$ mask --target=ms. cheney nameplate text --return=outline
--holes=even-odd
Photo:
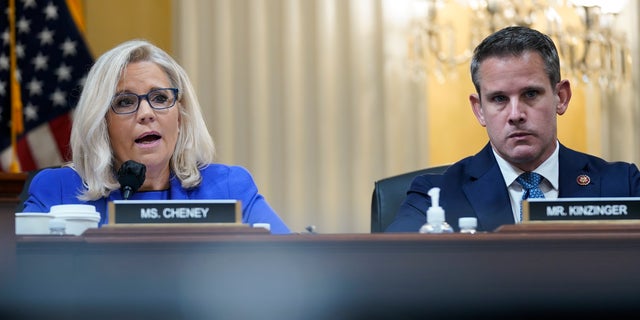
[[[116,200],[109,203],[109,225],[128,224],[178,224],[211,223],[219,224],[224,223],[237,224],[241,223],[241,203],[237,200]]]

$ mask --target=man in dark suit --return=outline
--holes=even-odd
[[[476,155],[460,160],[441,175],[422,175],[414,180],[395,219],[385,232],[417,232],[426,221],[426,212],[432,203],[427,193],[433,187],[440,187],[439,205],[445,209],[447,222],[456,229],[459,217],[477,217],[479,231],[492,231],[501,225],[521,222],[521,201],[526,198],[591,197],[640,197],[640,172],[635,164],[620,162],[611,163],[597,157],[571,150],[559,143],[557,136],[557,116],[566,112],[572,94],[569,80],[561,80],[558,52],[551,39],[538,31],[524,27],[507,27],[487,37],[476,47],[471,63],[471,76],[477,93],[471,94],[469,98],[474,114],[481,125],[486,128],[490,142]]]

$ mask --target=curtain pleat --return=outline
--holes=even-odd
[[[216,144],[219,162],[245,166],[253,175],[261,192],[294,232],[303,232],[307,226],[314,225],[319,233],[369,233],[371,197],[375,180],[425,167],[427,158],[426,145],[424,84],[413,80],[405,62],[405,29],[385,15],[385,1],[357,0],[205,0],[199,1],[178,1],[175,53],[192,78],[203,107],[208,127]]]

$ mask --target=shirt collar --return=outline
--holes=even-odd
[[[559,142],[557,141],[555,150],[548,159],[543,162],[540,166],[532,171],[535,172],[544,177],[551,185],[553,189],[558,190],[559,172],[559,164],[558,160],[559,148]],[[492,148],[495,157],[504,178],[506,186],[511,186],[519,175],[525,172],[512,165],[504,159]]]

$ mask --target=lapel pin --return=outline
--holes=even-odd
[[[576,182],[577,180],[578,185],[585,186],[589,184],[590,182],[590,177],[586,175],[583,174],[578,176]]]

